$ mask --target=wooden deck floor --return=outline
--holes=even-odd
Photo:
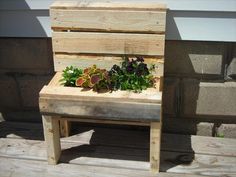
[[[55,166],[48,165],[46,161],[46,148],[43,140],[42,125],[40,124],[5,122],[0,122],[0,177],[31,177],[35,176],[40,177],[76,177],[80,176],[87,177],[142,177],[152,176],[149,172],[149,165],[148,160],[149,154],[149,131],[144,129],[138,129],[130,130],[122,128],[99,126],[94,127],[92,126],[81,125],[75,135],[68,138],[62,138],[62,144],[63,152],[60,160],[60,164]],[[161,173],[154,176],[165,177],[189,177],[212,176],[218,176],[223,177],[236,176],[236,139],[217,138],[194,136],[167,134],[163,134],[162,138],[161,165]]]

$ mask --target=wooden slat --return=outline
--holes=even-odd
[[[63,137],[68,137],[70,135],[71,123],[67,120],[59,118],[60,130],[60,135]]]
[[[92,177],[96,176],[97,177],[119,177],[123,176],[128,177],[135,177],[139,176],[146,177],[151,177],[149,171],[143,170],[138,170],[126,169],[103,167],[87,165],[64,164],[60,164],[56,166],[48,166],[46,162],[42,162],[33,160],[18,159],[4,158],[2,157],[0,161],[0,165],[1,177],[30,177],[34,176],[43,177],[47,176],[48,177],[66,177],[64,176],[76,177],[81,176]],[[204,177],[200,175],[169,173],[160,173],[157,177]]]
[[[103,119],[131,121],[159,121],[160,117],[160,113],[161,105],[156,103],[143,103],[121,102],[95,101],[97,100],[95,99],[92,101],[75,99],[77,100],[68,99],[44,97],[40,97],[40,110],[42,114],[51,115],[58,115],[66,117],[73,116],[77,116],[89,118],[94,118],[95,115],[97,119]]]
[[[150,126],[150,123],[149,122],[135,121],[127,121],[107,120],[98,119],[88,118],[90,119],[84,118],[64,118],[60,120],[65,121],[70,122],[68,121],[79,122],[91,123],[96,124],[112,124],[117,125],[115,124],[122,125],[128,125],[145,126]]]
[[[158,173],[160,169],[160,153],[161,147],[160,149],[161,135],[161,123],[159,122],[151,122],[150,133],[150,164],[152,173]]]
[[[53,78],[52,78],[48,85],[51,86],[60,86],[61,85],[60,80],[62,77],[62,73],[61,72],[57,72],[57,74],[56,72]]]
[[[153,88],[149,88],[146,90],[144,90],[140,93],[136,93],[129,91],[121,91],[121,90],[110,92],[106,92],[102,93],[96,92],[91,89],[86,89],[78,87],[74,87],[54,86],[44,86],[42,90],[40,92],[40,97],[45,97],[53,99],[55,98],[57,99],[61,99],[81,101],[92,101],[90,102],[97,101],[111,102],[118,103],[122,102],[139,103],[161,103],[162,92],[158,92],[157,89]]]
[[[73,66],[81,68],[91,67],[95,63],[98,67],[110,70],[111,68],[114,64],[119,65],[120,65],[123,60],[122,57],[114,56],[91,56],[85,55],[67,54],[54,54],[54,65],[55,71],[60,71],[64,70],[67,66]],[[148,66],[149,67],[153,65],[155,65],[155,70],[151,73],[155,76],[159,76],[157,77],[163,76],[164,72],[164,58],[162,57],[155,57],[157,58],[151,57],[153,58],[144,57],[144,61]]]
[[[126,32],[130,32],[134,33],[136,32],[141,33],[139,32],[146,33],[164,33],[165,29],[165,20],[166,12],[150,11],[138,11],[110,10],[67,10],[51,9],[50,12],[52,29],[66,29],[84,31],[99,31]]]
[[[141,55],[164,56],[164,35],[152,34],[139,34],[117,33],[107,33],[85,32],[53,32],[52,36],[53,50],[55,52],[77,53],[86,54],[114,54]]]
[[[88,142],[83,143],[74,141],[70,142],[62,141],[62,147],[68,150],[64,150],[62,155],[61,162],[69,162],[67,169],[74,164],[81,166],[99,167],[102,167],[104,171],[106,168],[110,168],[122,170],[126,169],[140,171],[146,171],[149,175],[147,158],[148,154],[148,150],[137,148],[126,148],[119,146],[85,146]],[[165,151],[161,151],[161,170],[169,172],[195,174],[213,176],[235,176],[236,172],[236,157],[230,157],[191,153],[184,153]],[[21,139],[17,140],[11,139],[0,139],[0,163],[1,172],[3,172],[4,167],[2,163],[3,157],[10,159],[16,158],[19,159],[31,159],[32,164],[36,160],[40,160],[41,165],[46,160],[45,145],[42,141],[26,140]],[[54,169],[64,164],[60,163],[59,165],[51,167]],[[8,162],[6,165],[11,166]]]
[[[43,116],[43,124],[45,141],[47,145],[47,155],[48,163],[53,165],[57,164],[58,161],[60,157],[61,153],[60,135],[59,130],[59,124],[58,120],[51,116]]]
[[[118,128],[103,128],[98,126],[94,127],[94,126],[89,127],[80,125],[77,130],[78,134],[66,138],[62,138],[61,141],[86,143],[90,142],[90,144],[96,145],[119,146],[133,148],[149,149],[149,130],[130,130]],[[206,154],[220,156],[225,156],[236,157],[236,139],[211,137],[201,136],[188,135],[168,134],[164,133],[162,136],[162,150],[165,151],[188,153]],[[8,122],[1,122],[0,127],[0,137],[11,139],[23,139],[23,138],[27,139],[42,140],[43,138],[42,128],[42,124],[36,123],[9,122]],[[96,133],[96,138],[92,141],[89,140],[94,132]],[[3,139],[0,140],[4,145]]]
[[[52,9],[95,9],[100,10],[105,9],[109,9],[116,10],[114,9],[121,10],[127,9],[134,10],[166,10],[166,5],[164,4],[158,3],[152,2],[154,3],[149,2],[149,3],[134,1],[124,2],[126,1],[118,1],[120,0],[115,1],[111,2],[113,1],[100,0],[98,1],[94,0],[90,1],[86,0],[68,1],[64,1],[66,0],[62,1],[57,1],[53,3],[50,7]]]

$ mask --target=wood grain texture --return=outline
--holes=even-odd
[[[69,54],[60,54],[56,53],[55,55],[54,53],[54,67],[55,71],[60,71],[64,70],[67,66],[73,66],[81,68],[91,67],[94,63],[95,64],[100,68],[104,68],[105,69],[110,70],[111,68],[114,64],[119,65],[122,63],[123,59],[122,57],[114,56],[96,56]],[[144,57],[144,62],[150,67],[155,64],[155,68],[152,73],[153,75],[158,77],[163,76],[164,72],[164,58],[162,57]]]
[[[164,42],[165,36],[156,34],[139,34],[117,33],[107,33],[85,32],[53,32],[52,37],[53,51],[56,52],[77,53],[84,54],[114,54],[139,55],[164,56]]]
[[[104,128],[97,125],[96,127],[91,125],[91,126],[80,125],[77,130],[77,134],[72,136],[60,139],[62,141],[86,143],[84,142],[96,145],[119,146],[133,148],[149,149],[149,134],[150,134],[148,130],[131,130],[119,128],[110,128],[108,127]],[[172,134],[162,133],[162,151],[172,151],[186,153],[206,154],[218,156],[225,156],[236,157],[236,139],[224,138],[208,137],[204,136],[186,135]],[[16,141],[16,139],[24,139],[43,140],[42,124],[36,123],[9,122],[8,122],[0,122],[0,132],[1,142],[7,146],[7,143],[4,143],[4,138],[10,139],[14,139],[11,141]],[[95,141],[89,141],[94,131],[97,135]],[[5,150],[2,152],[6,152]]]
[[[42,118],[43,120],[44,134],[45,140],[47,147],[47,155],[48,163],[51,164],[57,164],[58,161],[60,157],[61,153],[60,135],[59,128],[59,123],[57,119],[55,119],[51,116],[45,116],[45,114]]]
[[[61,161],[69,163],[67,169],[74,165],[82,166],[99,167],[106,171],[106,168],[110,168],[122,170],[127,169],[137,171],[144,171],[150,175],[148,169],[149,166],[147,161],[148,149],[139,147],[127,148],[123,147],[122,139],[112,146],[108,144],[95,146],[93,145],[85,146],[90,143],[92,138],[97,134],[96,130],[79,134],[76,137],[62,138],[62,149],[64,149],[64,154],[63,152]],[[169,172],[165,174],[177,173],[186,173],[190,175],[204,175],[221,177],[222,176],[230,176],[234,177],[236,173],[236,157],[217,155],[203,154],[195,152],[195,154],[188,152],[167,151],[165,150],[161,152],[161,170]],[[19,139],[14,139],[2,138],[0,141],[0,175],[4,172],[5,167],[2,162],[3,158],[21,160],[25,159],[30,160],[28,164],[33,164],[36,160],[39,162],[38,167],[42,167],[42,163],[46,165],[47,156],[45,151],[46,147],[45,143],[42,141]],[[204,140],[204,137],[199,137],[202,141],[206,148],[208,147],[208,139]],[[57,168],[57,167],[66,164],[62,163],[56,166],[47,166],[48,170]],[[19,163],[18,164],[21,170],[26,168],[25,164]],[[127,131],[126,134],[125,139],[132,140],[132,134],[127,136]],[[179,137],[183,137],[180,135],[173,135],[177,141]],[[13,167],[10,163],[5,162],[9,167]],[[218,142],[223,139],[216,138]],[[209,138],[213,141],[215,138],[210,137]],[[231,139],[225,138],[225,141]],[[105,138],[108,134],[104,134]],[[231,146],[235,146],[234,142]],[[141,141],[140,138],[136,140]],[[118,137],[120,134],[116,134]],[[199,136],[193,136],[197,138]],[[179,143],[175,144],[178,146]],[[168,140],[172,141],[173,139]],[[216,151],[217,147],[215,147]],[[113,142],[114,144],[114,137]]]
[[[125,102],[145,104],[146,103],[161,103],[162,92],[158,92],[157,89],[153,88],[149,88],[140,93],[136,93],[129,91],[121,91],[121,90],[110,92],[96,92],[91,89],[86,89],[78,87],[74,87],[54,86],[44,86],[42,90],[40,92],[40,97],[42,98],[44,97],[54,99],[61,99],[81,101],[91,101],[89,102],[98,101],[111,102],[118,103]]]
[[[69,121],[74,122],[82,122],[86,123],[101,124],[106,124],[123,125],[128,125],[145,126],[150,126],[150,123],[149,122],[137,121],[124,121],[112,120],[98,119],[88,118],[90,119],[86,118],[69,118],[65,117],[67,118],[63,118],[63,121],[67,121],[69,124]]]
[[[161,123],[157,122],[151,122],[150,131],[150,164],[152,173],[158,173],[160,168],[160,151],[161,133]]]
[[[101,0],[97,1],[95,0],[90,1],[86,0],[68,1],[64,1],[66,0],[62,1],[57,1],[53,3],[50,7],[52,9],[96,9],[100,10],[105,9],[109,9],[116,10],[114,9],[121,10],[127,9],[134,10],[166,10],[166,5],[161,3],[154,3],[156,2],[150,3],[151,2],[147,3],[138,1],[131,1],[127,2],[116,0],[118,1],[111,1]]]
[[[71,124],[68,120],[59,118],[60,130],[60,135],[63,137],[69,137],[70,134]]]
[[[139,32],[146,33],[165,33],[165,22],[166,12],[150,11],[141,11],[109,10],[69,10],[51,9],[50,11],[51,23],[52,29],[66,29],[84,31],[99,31],[122,32],[130,32],[134,33],[136,32],[141,33]]]
[[[93,101],[83,100],[78,100],[66,99],[58,98],[60,99],[54,98],[40,97],[40,110],[42,114],[51,115],[58,115],[66,117],[72,116],[81,117],[101,119],[119,120],[134,121],[159,121],[160,117],[160,111],[161,105],[154,103],[143,103],[121,102],[95,101],[97,100],[95,98]]]
[[[95,166],[86,165],[68,164],[60,164],[56,166],[52,167],[47,165],[46,162],[42,162],[33,160],[17,159],[6,158],[2,157],[0,163],[1,177],[30,177],[34,176],[43,177],[45,176],[50,177],[63,177],[67,176],[74,177],[82,176],[91,177],[108,177],[112,175],[112,177],[119,177],[123,176],[128,177],[135,177],[139,176],[146,177],[151,177],[149,171],[143,170],[136,170],[124,168],[123,169],[119,168],[114,168]],[[157,177],[203,177],[202,175],[198,175],[177,173],[160,173]]]

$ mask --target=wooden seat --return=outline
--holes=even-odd
[[[68,130],[67,121],[75,121],[101,123],[107,123],[150,126],[150,161],[152,172],[159,172],[161,125],[162,81],[163,76],[165,29],[165,22],[166,10],[165,5],[154,3],[131,3],[117,2],[73,1],[67,2],[57,1],[51,6],[50,11],[53,32],[52,36],[52,40],[54,56],[54,63],[56,74],[49,84],[40,91],[40,99],[39,97],[40,110],[43,116],[44,132],[48,153],[48,160],[49,164],[56,164],[60,157],[61,149],[60,144],[59,121],[65,121]],[[102,93],[97,93],[93,91],[76,87],[65,87],[60,84],[61,72],[67,66],[73,65],[83,68],[96,64],[99,67],[109,69],[112,65],[121,63],[123,55],[134,56],[143,56],[146,63],[149,65],[155,64],[155,70],[154,75],[160,78],[156,88],[150,88],[140,93],[135,93],[127,91],[118,91]]]

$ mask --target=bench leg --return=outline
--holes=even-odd
[[[60,120],[60,133],[62,137],[68,137],[70,133],[70,127],[71,123],[67,120]]]
[[[44,134],[45,139],[47,148],[47,152],[48,164],[57,164],[58,161],[60,157],[61,153],[60,136],[59,128],[59,124],[58,119],[54,119],[52,116],[43,116],[43,120]]]
[[[161,131],[161,123],[159,122],[151,122],[150,129],[150,162],[151,172],[153,173],[157,173],[159,172],[160,160],[160,149]]]

